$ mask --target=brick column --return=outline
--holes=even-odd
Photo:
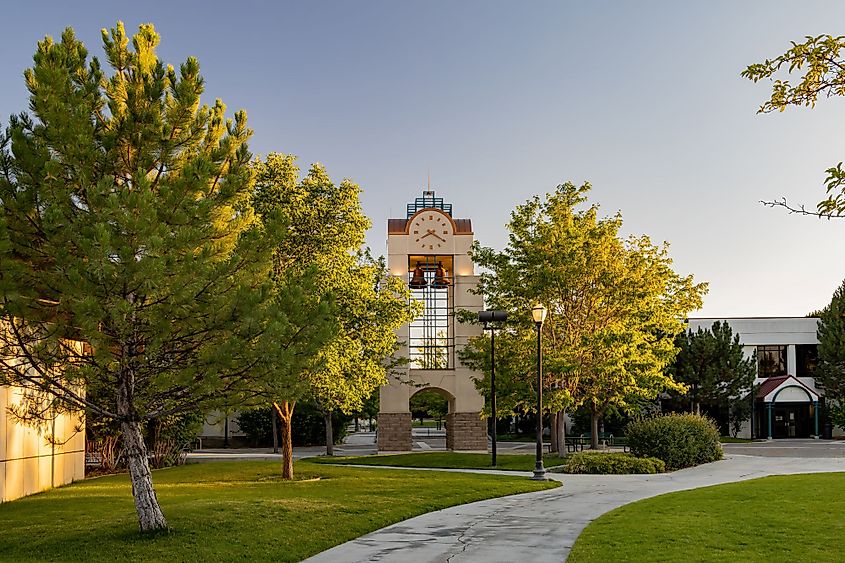
[[[448,450],[463,451],[487,451],[487,427],[485,421],[478,412],[461,412],[457,413],[449,413],[446,418],[446,446]]]
[[[411,438],[411,429],[412,425],[411,413],[378,413],[378,451],[411,451],[412,447]]]

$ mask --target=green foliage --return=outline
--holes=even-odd
[[[263,407],[261,408],[253,408],[240,411],[234,419],[241,431],[245,434],[254,447],[269,445],[273,438],[272,433],[273,429],[272,416],[275,416],[275,411],[269,407]]]
[[[16,414],[27,420],[39,420],[45,409],[82,411],[119,424],[130,470],[136,478],[136,505],[142,530],[164,529],[167,524],[154,498],[141,428],[149,422],[244,401],[266,385],[282,385],[302,370],[322,343],[328,306],[307,296],[314,284],[307,275],[287,277],[285,285],[272,284],[272,252],[290,237],[283,216],[256,216],[251,205],[255,178],[246,141],[252,135],[243,110],[229,118],[220,99],[210,107],[200,102],[205,86],[196,58],[190,57],[177,69],[156,57],[159,38],[152,24],[143,24],[131,39],[120,22],[102,33],[107,72],[68,28],[58,43],[47,37],[38,44],[33,67],[24,72],[30,96],[29,112],[12,118],[0,141],[0,382],[23,387],[26,399]],[[169,454],[153,450],[154,464]]]
[[[253,179],[246,142],[250,135],[244,111],[226,119],[224,104],[218,100],[210,108],[199,101],[205,87],[196,59],[190,58],[177,70],[157,59],[155,51],[159,38],[150,24],[141,25],[131,44],[120,22],[111,32],[103,31],[104,48],[112,73],[107,75],[68,28],[58,44],[48,37],[39,43],[32,68],[25,73],[32,112],[12,118],[0,150],[0,290],[2,318],[10,329],[0,331],[3,382],[24,386],[35,398],[46,393],[67,409],[86,409],[118,421],[143,421],[195,410],[202,405],[220,405],[249,390],[250,384],[286,365],[295,370],[316,336],[306,324],[293,323],[278,307],[292,295],[281,295],[269,284],[270,251],[285,235],[276,223],[259,225],[250,207]],[[90,346],[69,346],[68,340],[84,341]],[[89,396],[104,397],[104,402],[92,403]],[[280,346],[295,340],[304,346]],[[294,296],[303,288],[290,286]]]
[[[821,311],[818,329],[818,341],[819,364],[813,375],[817,385],[824,390],[828,413],[833,423],[839,426],[845,426],[845,281],[835,291],[829,304]]]
[[[439,420],[448,414],[448,400],[434,390],[422,390],[413,395],[410,400],[410,409],[413,417],[422,419],[427,417]]]
[[[511,213],[509,245],[502,252],[476,245],[470,254],[482,271],[478,291],[484,295],[486,307],[509,312],[508,328],[497,337],[497,390],[501,412],[519,414],[533,411],[536,399],[534,386],[536,333],[529,309],[540,301],[550,310],[543,326],[544,406],[552,412],[585,404],[599,417],[611,405],[623,409],[638,408],[642,400],[650,400],[666,389],[683,390],[683,386],[667,375],[665,369],[675,356],[674,336],[683,330],[682,317],[699,306],[707,286],[694,283],[691,276],[680,277],[672,270],[667,245],[654,246],[647,236],[623,238],[621,215],[601,219],[597,205],[579,209],[587,200],[590,184],[577,187],[567,182],[543,198],[534,197]],[[486,393],[489,387],[489,336],[473,337],[460,359],[485,375],[476,385]]]
[[[564,472],[572,474],[652,474],[665,472],[665,464],[662,460],[652,457],[636,457],[632,454],[624,453],[580,452],[567,456]]]
[[[723,454],[718,430],[712,420],[704,416],[693,414],[670,414],[631,422],[626,429],[626,436],[631,453],[639,457],[655,457],[665,462],[667,471],[689,467],[722,459]]]
[[[285,217],[288,236],[274,250],[274,279],[277,286],[284,287],[292,277],[307,276],[315,282],[315,292],[308,298],[329,308],[331,321],[325,326],[324,339],[308,365],[284,385],[272,385],[264,394],[271,400],[297,401],[306,398],[318,402],[324,409],[349,413],[361,409],[369,396],[386,380],[386,361],[397,348],[395,329],[411,320],[414,310],[408,307],[408,291],[401,279],[388,276],[384,262],[361,250],[370,221],[362,212],[359,199],[360,187],[347,180],[334,184],[321,164],[314,164],[301,181],[294,156],[272,153],[263,161],[257,160],[253,164],[257,179],[253,207],[265,223],[276,217]]]
[[[676,381],[683,383],[689,387],[689,395],[694,405],[694,411],[698,413],[700,404],[715,409],[721,408],[731,412],[732,421],[738,423],[748,418],[750,407],[747,395],[752,388],[756,375],[756,355],[746,359],[738,335],[734,335],[728,322],[715,321],[711,329],[698,328],[695,332],[689,330],[678,335],[676,342],[679,352],[669,370]]]
[[[325,445],[325,424],[322,412],[313,404],[309,402],[302,402],[297,405],[296,415],[292,420],[292,427],[291,432],[293,445],[298,446]],[[261,407],[244,410],[238,413],[236,420],[241,431],[245,433],[255,447],[271,445],[272,441],[272,417],[274,410],[268,407]],[[332,415],[333,436],[335,443],[340,443],[348,434],[348,427],[351,417],[335,411]]]
[[[303,446],[326,445],[325,422],[323,411],[315,404],[309,401],[297,403],[296,414],[292,421],[292,438],[294,446]],[[333,440],[335,444],[341,443],[348,433],[348,426],[353,418],[339,411],[332,411],[332,418]]]
[[[783,111],[789,106],[814,107],[819,97],[845,96],[845,58],[841,55],[845,44],[845,36],[820,35],[815,37],[807,36],[803,43],[791,42],[792,47],[780,56],[750,65],[742,72],[742,76],[756,82],[774,77],[785,71],[787,75],[794,73],[802,74],[797,84],[777,77],[772,83],[772,91],[770,99],[762,104],[757,113],[766,113],[774,111]],[[828,217],[845,217],[845,170],[841,163],[827,169],[825,182],[827,197],[817,204],[817,215]],[[784,200],[780,204],[795,212],[806,213],[802,205],[799,209],[789,208]]]

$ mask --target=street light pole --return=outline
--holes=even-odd
[[[547,310],[542,304],[537,304],[532,309],[532,315],[537,332],[537,349],[536,358],[537,364],[536,368],[537,374],[537,412],[536,459],[534,473],[532,479],[544,481],[548,479],[543,463],[543,444],[542,403],[542,326],[547,314]]]
[[[491,450],[492,458],[492,466],[496,468],[497,462],[497,424],[496,401],[495,372],[495,328],[491,328],[491,406],[492,428],[492,446]]]
[[[478,315],[479,321],[483,322],[485,331],[489,328],[491,332],[491,407],[492,429],[492,446],[491,450],[492,456],[492,465],[494,468],[497,464],[497,429],[496,425],[497,421],[496,402],[495,371],[495,332],[497,327],[491,323],[497,322],[504,323],[507,319],[507,313],[503,311],[481,311]]]

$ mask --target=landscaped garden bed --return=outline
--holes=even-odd
[[[423,513],[473,501],[559,486],[557,482],[536,482],[525,478],[494,475],[337,467],[301,461],[296,466],[297,481],[282,481],[278,462],[239,462],[194,464],[155,471],[153,475],[160,502],[172,531],[149,535],[139,535],[128,475],[112,475],[93,479],[0,505],[0,558],[9,561],[98,561],[118,559],[132,561],[218,561],[251,560],[297,561],[374,530]]]
[[[629,453],[585,451],[573,454],[567,457],[565,466],[561,467],[563,472],[573,474],[648,474],[661,473],[665,471],[665,463],[659,459],[647,457],[636,457]]]

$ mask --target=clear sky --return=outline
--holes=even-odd
[[[754,84],[738,76],[744,66],[783,53],[791,40],[822,33],[845,35],[845,2],[552,2],[435,1],[251,2],[111,2],[30,2],[5,5],[0,48],[0,120],[27,107],[22,76],[39,39],[72,25],[93,54],[101,54],[99,30],[121,19],[132,33],[140,22],[153,22],[162,37],[159,56],[175,66],[191,54],[199,58],[207,86],[204,102],[220,97],[231,110],[246,108],[254,135],[250,149],[259,154],[275,151],[297,154],[303,167],[316,160],[325,164],[333,178],[351,178],[361,185],[364,209],[374,222],[367,241],[377,253],[384,253],[387,217],[404,217],[404,204],[421,193],[429,170],[436,193],[454,204],[454,216],[472,218],[476,239],[499,249],[506,243],[505,224],[514,206],[567,180],[593,183],[592,197],[607,214],[622,211],[626,232],[669,241],[677,270],[711,283],[700,316],[803,315],[824,305],[845,275],[845,223],[795,216],[761,206],[758,200],[784,197],[813,206],[823,196],[824,169],[845,159],[845,99],[825,100],[815,110],[793,109],[781,114],[757,115],[755,110],[768,94],[768,84]]]

